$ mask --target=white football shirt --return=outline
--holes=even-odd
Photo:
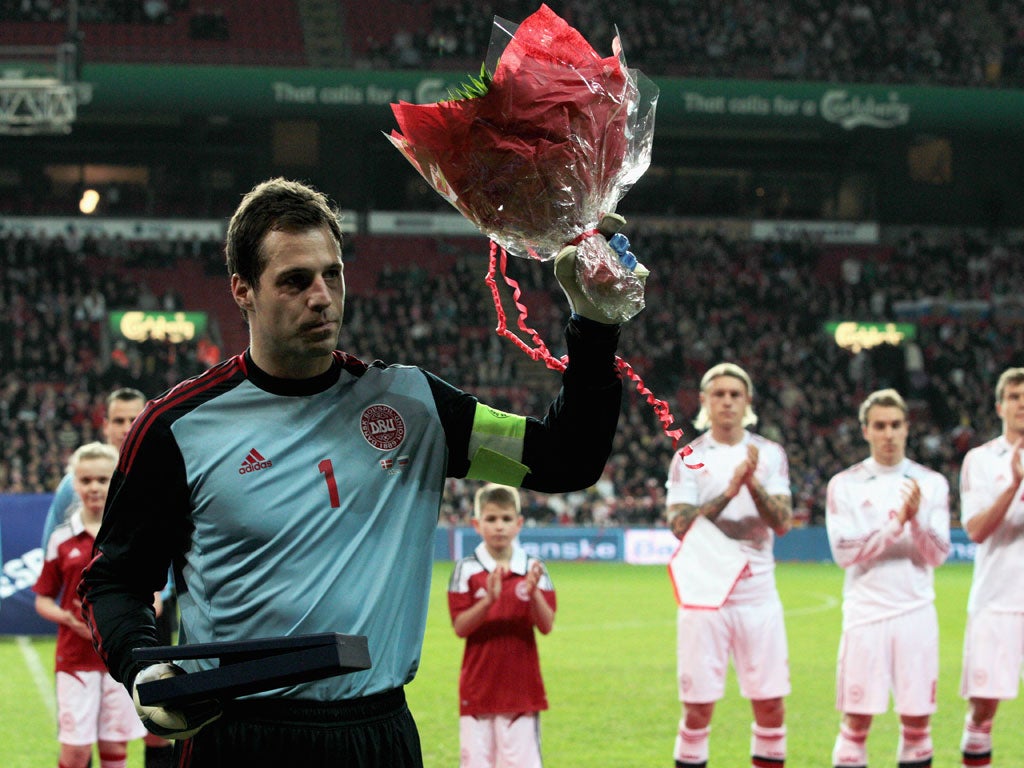
[[[828,484],[826,523],[833,560],[846,570],[843,592],[844,629],[897,616],[934,602],[933,569],[944,562],[950,551],[949,515],[949,484],[944,476],[907,458],[891,468],[869,458],[835,475]],[[911,478],[918,483],[921,499],[916,516],[901,526],[896,516]]]
[[[669,506],[674,504],[703,505],[725,491],[738,465],[747,458],[747,445],[752,443],[758,448],[758,464],[755,475],[769,495],[791,495],[788,460],[782,446],[762,436],[747,431],[739,444],[729,445],[718,442],[707,432],[688,444],[693,452],[684,459],[682,450],[676,452],[671,462],[666,487],[666,501]],[[740,579],[728,602],[758,601],[774,591],[774,532],[761,518],[748,489],[744,486],[737,496],[733,498],[714,522],[729,536],[739,541],[748,560],[751,576]],[[698,470],[687,465],[704,464]]]
[[[1024,612],[1024,591],[1020,585],[1024,583],[1024,484],[1021,485],[1002,523],[988,539],[976,546],[972,584],[968,602],[968,612],[983,609],[1004,612]],[[961,521],[964,526],[973,517],[989,508],[1012,481],[1011,461],[1014,447],[1001,436],[968,451],[962,464],[960,479],[961,501]]]

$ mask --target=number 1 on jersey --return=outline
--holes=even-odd
[[[328,489],[331,507],[336,508],[340,508],[340,499],[333,470],[333,465],[330,459],[325,459],[318,463],[318,470],[324,475]]]

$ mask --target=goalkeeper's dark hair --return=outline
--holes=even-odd
[[[342,234],[338,210],[325,194],[304,183],[278,177],[262,182],[246,193],[231,219],[228,227],[225,246],[226,265],[229,276],[236,274],[246,283],[255,288],[266,264],[262,246],[265,236],[272,231],[299,232],[327,226],[341,253],[342,245]]]

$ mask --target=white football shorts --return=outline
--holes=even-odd
[[[781,601],[774,594],[770,600],[753,604],[728,604],[718,609],[679,609],[677,616],[677,673],[680,702],[705,703],[719,701],[724,695],[727,669],[730,656],[733,660],[741,693],[746,699],[759,700],[784,697],[791,692],[789,673],[787,642]]]
[[[938,670],[938,621],[934,605],[925,605],[908,613],[852,627],[842,633],[839,647],[836,677],[836,707],[839,712],[866,715],[884,714],[888,709],[890,691],[896,713],[908,716],[932,715],[936,710],[936,697]]]
[[[143,737],[147,733],[124,686],[117,682],[106,672],[95,671],[65,672],[59,670],[56,674],[56,695],[58,707],[58,742],[74,746],[92,745],[98,741],[126,742]]]
[[[961,695],[965,698],[978,698],[1002,700],[1017,698],[1024,659],[1024,614],[986,611],[976,611],[968,616],[965,634],[961,686]]]
[[[514,715],[460,716],[459,722],[460,744],[460,768],[541,768],[540,735],[539,716],[534,712]]]

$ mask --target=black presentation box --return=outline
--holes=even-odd
[[[133,649],[132,658],[136,661],[170,662],[183,659],[217,658],[221,662],[219,667],[140,684],[137,690],[140,702],[146,706],[178,706],[205,700],[226,700],[245,695],[368,669],[371,665],[366,636],[334,633],[315,634],[250,640],[150,647]]]

